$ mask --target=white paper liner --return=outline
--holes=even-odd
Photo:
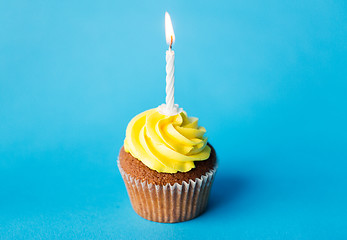
[[[157,185],[136,179],[128,174],[122,169],[118,160],[118,167],[125,183],[132,206],[136,213],[145,219],[157,222],[168,223],[181,222],[189,220],[194,218],[201,214],[206,208],[210,192],[216,171],[216,167],[194,181],[190,179],[188,184],[185,180],[182,184],[175,183],[174,185],[168,184],[164,185]]]

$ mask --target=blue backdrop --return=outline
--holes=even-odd
[[[244,1],[89,1],[29,1],[14,0],[0,2],[0,239],[160,239],[347,239],[347,82],[347,5],[345,0],[303,1],[248,0]],[[170,12],[176,35],[174,49],[176,53],[176,102],[192,116],[198,116],[218,154],[219,168],[207,212],[192,221],[176,224],[158,224],[142,219],[132,209],[116,164],[117,154],[124,140],[127,123],[134,115],[163,103],[165,98],[165,55],[164,12]]]

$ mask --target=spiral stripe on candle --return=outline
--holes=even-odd
[[[166,103],[167,107],[169,110],[173,110],[174,106],[174,79],[175,81],[174,72],[174,60],[175,56],[174,55],[174,51],[170,50],[169,49],[166,53],[166,63],[167,61],[166,68],[166,74],[167,72],[166,79]]]

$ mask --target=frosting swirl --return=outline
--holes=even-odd
[[[198,127],[198,118],[188,117],[184,111],[174,116],[167,116],[160,113],[155,109],[150,109],[134,117],[128,125],[126,132],[126,137],[124,141],[124,149],[151,169],[161,172],[169,173],[186,172],[195,167],[194,161],[201,161],[209,158],[211,150],[207,143],[207,138],[203,136],[206,131],[204,127]]]

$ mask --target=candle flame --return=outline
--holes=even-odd
[[[167,44],[169,44],[171,49],[173,43],[175,40],[175,36],[173,28],[172,23],[170,16],[168,12],[165,12],[165,30],[166,40]]]

